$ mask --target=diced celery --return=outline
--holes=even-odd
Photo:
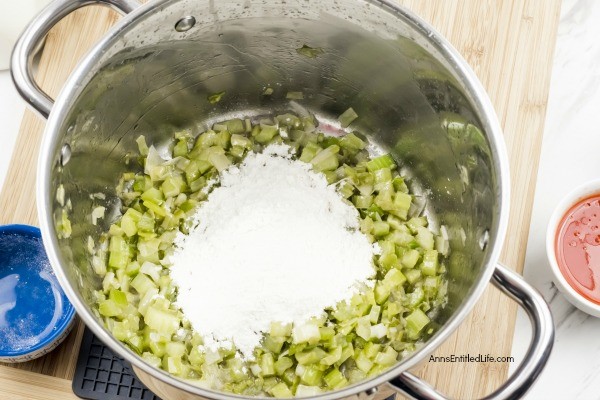
[[[294,343],[300,343],[305,342],[313,344],[318,342],[320,339],[320,333],[319,328],[315,323],[311,322],[307,322],[307,323],[295,325],[292,331],[292,336]]]
[[[280,376],[289,368],[293,366],[294,363],[291,358],[285,356],[281,356],[274,364],[274,366],[276,374]]]
[[[390,231],[390,227],[388,223],[384,221],[375,221],[373,226],[373,230],[372,233],[377,237],[382,237],[387,235]]]
[[[405,275],[407,279],[407,281],[411,284],[413,284],[418,281],[421,277],[421,271],[417,269],[411,269],[407,271],[405,271]]]
[[[315,396],[321,393],[322,393],[322,389],[321,389],[317,386],[307,386],[300,384],[297,387],[295,395],[297,397],[310,397]]]
[[[275,126],[267,126],[265,125],[260,128],[256,134],[255,136],[253,132],[254,140],[257,142],[263,144],[268,142],[274,138],[277,134],[279,129]]]
[[[177,175],[178,176],[169,177],[165,179],[161,186],[161,189],[165,197],[173,197],[178,195],[185,190],[185,182],[181,176]]]
[[[354,204],[356,208],[361,209],[368,209],[373,203],[373,196],[367,195],[369,196],[359,195],[354,195],[352,198],[352,203]]]
[[[434,246],[434,240],[433,233],[428,229],[424,227],[417,227],[417,230],[416,239],[420,246],[427,250],[432,250]]]
[[[136,140],[137,145],[138,143],[138,149],[141,156],[146,156],[148,155],[148,151],[149,149],[146,143],[145,138],[143,135],[140,135]]]
[[[271,322],[270,331],[270,335],[274,337],[285,337],[289,336],[292,332],[292,324],[286,324],[279,322]]]
[[[363,141],[353,133],[349,133],[341,138],[339,142],[340,146],[345,149],[356,150],[360,150],[364,149],[366,145],[364,141]]]
[[[338,119],[339,120],[342,127],[345,128],[349,126],[352,122],[358,118],[358,114],[354,111],[354,109],[350,107],[339,116]]]
[[[435,250],[428,250],[424,253],[421,267],[421,271],[423,275],[428,276],[435,276],[438,264],[438,252]]]
[[[368,373],[369,371],[373,366],[373,362],[362,352],[360,352],[355,361],[358,368],[359,369],[365,373]]]
[[[395,193],[393,202],[394,206],[394,214],[403,219],[406,219],[411,205],[412,200],[412,196],[408,194],[400,192]]]
[[[300,157],[299,158],[300,161],[307,162],[307,163],[311,161],[316,156],[318,152],[322,151],[322,149],[319,145],[315,143],[309,142],[303,149]]]
[[[252,141],[248,138],[244,136],[237,134],[232,134],[231,139],[231,145],[234,147],[241,147],[250,150],[252,149]]]
[[[123,237],[119,236],[112,236],[110,242],[109,252],[110,252],[108,264],[110,267],[118,269],[125,268],[130,260],[130,250],[128,244]]]
[[[151,305],[146,312],[144,319],[145,322],[148,326],[162,334],[169,336],[173,334],[178,329],[180,325],[180,321],[179,317],[175,314],[173,312],[159,309]]]
[[[323,378],[328,387],[333,389],[345,386],[348,382],[344,375],[336,367],[328,373]]]
[[[172,357],[180,358],[184,355],[186,351],[186,347],[184,343],[182,342],[168,342],[165,344],[165,348],[166,354],[167,354]]]
[[[154,282],[146,275],[142,274],[138,274],[132,281],[130,285],[141,295],[144,295],[148,290],[157,288]]]
[[[396,166],[396,163],[390,154],[385,154],[375,158],[368,162],[367,163],[367,169],[372,172],[376,171],[382,168],[392,168]]]
[[[261,357],[260,363],[261,371],[261,375],[264,376],[270,376],[275,374],[274,359],[272,354],[270,353],[264,353]]]
[[[408,268],[413,268],[417,263],[420,257],[420,254],[418,250],[414,249],[408,249],[403,255],[401,259],[401,263],[403,267]]]
[[[122,308],[114,301],[110,299],[108,299],[99,303],[99,307],[98,309],[101,315],[102,315],[106,317],[111,317],[118,316],[122,314]]]
[[[320,360],[320,364],[325,365],[332,365],[336,363],[340,360],[342,356],[343,350],[341,346],[337,346],[334,350],[330,351],[327,355]]]
[[[332,145],[317,154],[310,162],[313,166],[314,170],[321,172],[335,170],[339,165],[338,154],[340,147],[336,145]]]
[[[295,357],[299,364],[303,365],[307,365],[316,363],[328,355],[324,350],[319,347],[316,347],[312,349],[304,352],[296,353]]]
[[[411,314],[406,317],[406,327],[409,337],[417,337],[423,328],[428,324],[429,324],[430,320],[424,312],[419,309],[415,309]]]
[[[306,367],[300,378],[302,382],[310,386],[320,386],[322,381],[323,371],[322,371],[313,365]]]
[[[269,389],[269,392],[273,397],[278,398],[289,398],[293,397],[293,394],[286,384],[283,382],[279,382],[274,386]]]

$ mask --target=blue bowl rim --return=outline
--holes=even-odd
[[[56,326],[52,333],[43,340],[30,347],[26,347],[18,351],[0,352],[0,359],[27,355],[43,349],[44,348],[54,343],[55,340],[62,335],[64,331],[68,329],[72,323],[76,314],[73,306],[67,298],[59,284],[58,286],[65,298],[67,305],[64,318],[62,318],[62,322]],[[0,235],[5,234],[15,234],[25,236],[33,237],[41,239],[41,232],[39,228],[34,226],[22,224],[10,224],[6,225],[0,225]]]

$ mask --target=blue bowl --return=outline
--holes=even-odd
[[[53,272],[43,246],[40,230],[36,227],[24,225],[0,225],[0,362],[21,362],[28,361],[48,353],[61,343],[71,330],[76,312],[62,290]]]

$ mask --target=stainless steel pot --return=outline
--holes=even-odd
[[[386,372],[353,386],[318,396],[325,399],[350,397],[369,398],[376,396],[378,387],[386,385],[415,398],[440,399],[445,397],[408,372],[431,353],[458,327],[490,281],[528,312],[533,326],[533,339],[525,359],[509,380],[487,398],[500,399],[517,398],[528,390],[544,367],[554,342],[552,318],[545,301],[520,276],[497,264],[508,220],[509,181],[508,164],[500,127],[489,99],[470,68],[451,45],[421,19],[389,0],[154,0],[142,6],[131,0],[63,0],[52,3],[29,25],[13,51],[12,71],[15,84],[26,101],[48,120],[39,159],[37,191],[38,212],[45,245],[56,274],[77,311],[94,333],[133,365],[141,379],[164,399],[195,398],[231,399],[237,396],[201,388],[177,379],[150,366],[109,334],[91,311],[91,292],[99,283],[91,267],[85,243],[88,234],[95,238],[118,214],[118,202],[113,192],[117,178],[126,167],[126,160],[136,151],[135,138],[143,132],[152,143],[165,141],[176,128],[186,127],[197,130],[225,114],[256,115],[290,107],[284,96],[287,91],[303,91],[303,105],[327,122],[351,105],[358,113],[357,129],[369,135],[373,142],[395,153],[430,215],[449,228],[452,252],[448,265],[449,303],[434,319],[441,328],[416,352]],[[68,13],[84,5],[96,3],[111,6],[126,15],[81,62],[54,102],[34,82],[31,71],[31,57],[49,29]],[[55,222],[62,209],[55,192],[61,183],[71,204],[72,236],[64,240],[58,237]],[[105,192],[108,215],[98,227],[93,225],[88,214],[99,199],[91,200],[91,193]],[[305,44],[323,49],[323,54],[314,59],[301,56],[294,50]],[[224,100],[214,106],[206,100],[208,94],[225,90]],[[271,97],[260,96],[267,84],[276,89]]]

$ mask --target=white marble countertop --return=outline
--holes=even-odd
[[[545,250],[545,236],[547,223],[554,208],[567,193],[584,182],[600,178],[600,128],[597,121],[600,116],[600,28],[600,0],[563,0],[544,135],[524,271],[525,278],[537,288],[550,303],[557,329],[555,345],[547,367],[532,390],[527,394],[527,399],[566,399],[575,400],[600,399],[600,319],[589,316],[570,305],[554,286]],[[525,315],[519,312],[514,336],[513,353],[516,364],[520,361],[529,342],[529,324]]]
[[[590,317],[571,306],[553,287],[544,248],[544,238],[547,221],[554,207],[567,192],[587,180],[598,178],[600,169],[600,126],[597,122],[600,117],[600,40],[600,0],[563,0],[562,8],[544,136],[524,272],[526,279],[537,287],[549,302],[553,311],[557,329],[555,346],[548,365],[526,399],[544,400],[563,399],[600,399],[600,319]],[[0,187],[4,181],[25,106],[13,87],[8,71],[0,71],[0,121],[1,125],[0,166]],[[513,343],[514,368],[522,359],[529,342],[530,331],[527,318],[519,312]]]

